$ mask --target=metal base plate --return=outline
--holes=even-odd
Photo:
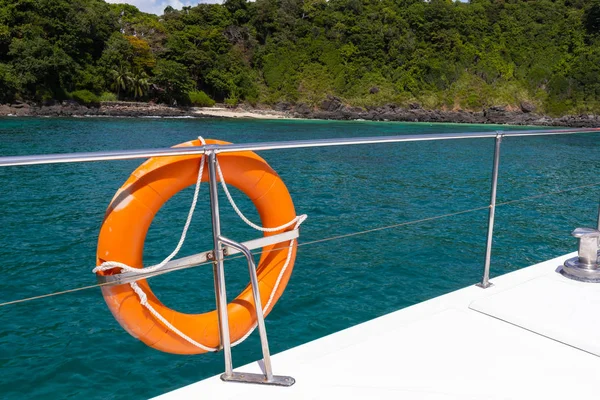
[[[482,282],[476,284],[475,286],[485,289],[486,289],[490,287],[494,286],[493,283],[488,281],[487,284],[484,285]]]
[[[275,375],[272,380],[268,380],[264,374],[248,373],[233,372],[231,376],[227,376],[223,373],[220,377],[222,381],[229,382],[237,382],[242,383],[257,384],[278,386],[282,386],[287,387],[291,386],[295,383],[295,379],[291,377],[287,376],[279,376]]]
[[[583,282],[600,283],[600,268],[592,269],[594,268],[588,268],[586,265],[579,263],[579,257],[575,257],[565,261],[564,265],[557,271],[567,278]]]

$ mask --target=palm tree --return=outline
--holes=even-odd
[[[137,99],[139,97],[143,97],[146,93],[150,84],[148,75],[143,71],[138,70],[130,79],[132,92],[133,90],[134,99]]]
[[[117,93],[117,98],[119,98],[120,91],[124,90],[125,92],[132,80],[131,75],[128,69],[122,65],[118,65],[120,66],[113,68],[110,72],[113,81],[111,86]]]

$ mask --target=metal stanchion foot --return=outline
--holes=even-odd
[[[291,377],[287,376],[273,376],[271,380],[268,380],[264,374],[248,373],[233,372],[230,376],[223,374],[220,376],[221,380],[228,382],[234,382],[254,384],[258,384],[287,387],[291,386],[295,383],[295,379]]]

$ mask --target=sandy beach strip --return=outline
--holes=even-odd
[[[195,114],[215,117],[232,118],[268,119],[295,119],[288,114],[290,113],[271,110],[267,111],[255,110],[250,111],[241,109],[235,109],[215,107],[207,107],[203,108],[195,108],[193,112]]]

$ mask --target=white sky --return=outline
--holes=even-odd
[[[109,3],[127,3],[135,6],[141,11],[158,15],[162,15],[164,9],[169,5],[176,9],[180,9],[184,6],[194,6],[200,3],[221,3],[221,0],[105,0]]]

